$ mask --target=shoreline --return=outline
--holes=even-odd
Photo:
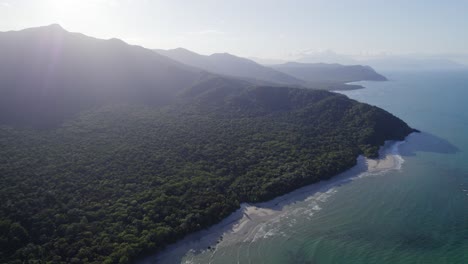
[[[366,89],[365,83],[368,82],[386,82],[390,80],[388,79],[384,76],[385,78],[385,80],[362,80],[347,82],[341,83],[338,85],[336,85],[330,89],[327,89],[331,92],[341,92],[352,91],[357,90]]]
[[[404,161],[398,154],[398,147],[406,141],[390,141],[380,148],[378,159],[368,159],[361,155],[357,159],[357,164],[353,167],[346,171],[337,175],[326,181],[322,181],[299,188],[289,193],[277,197],[266,202],[252,204],[242,203],[239,209],[220,222],[206,229],[190,234],[181,240],[167,247],[160,252],[136,262],[140,264],[165,263],[169,264],[174,263],[180,263],[188,255],[194,255],[208,250],[215,253],[218,247],[224,247],[250,239],[253,241],[257,239],[259,229],[262,225],[284,216],[284,208],[297,202],[313,199],[323,202],[335,191],[335,188],[342,185],[367,176],[379,174],[394,169],[399,170]],[[316,211],[322,209],[318,206],[311,209],[311,216]],[[268,233],[260,235],[268,236]]]

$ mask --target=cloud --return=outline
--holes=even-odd
[[[12,5],[8,2],[5,1],[1,2],[0,3],[0,7],[9,7]]]

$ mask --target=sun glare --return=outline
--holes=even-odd
[[[107,4],[111,1],[99,0],[49,0],[47,5],[51,16],[57,19],[59,23],[67,23],[71,24],[79,22],[85,22],[91,18],[98,16],[102,16],[106,15],[102,11],[103,4]]]

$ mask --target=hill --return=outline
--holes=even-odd
[[[0,94],[2,111],[0,126],[0,263],[127,263],[144,254],[158,250],[190,233],[212,225],[237,209],[241,203],[263,201],[305,185],[329,178],[353,166],[359,154],[374,157],[385,140],[401,140],[414,130],[401,120],[382,109],[352,100],[342,95],[325,91],[285,87],[257,86],[245,81],[207,73],[181,64],[142,48],[129,45],[117,40],[97,40],[53,26],[0,34],[0,65],[8,74],[2,73]]]

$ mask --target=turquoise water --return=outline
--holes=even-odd
[[[385,73],[390,82],[363,82],[367,89],[343,92],[350,97],[385,109],[406,121],[409,125],[423,132],[412,135],[397,148],[402,160],[395,168],[375,173],[362,174],[351,181],[342,182],[300,199],[282,208],[282,213],[257,226],[253,231],[245,234],[225,235],[221,243],[212,250],[185,252],[183,256],[169,254],[161,263],[305,263],[316,264],[339,263],[436,263],[468,263],[468,72],[433,72],[429,73]]]

